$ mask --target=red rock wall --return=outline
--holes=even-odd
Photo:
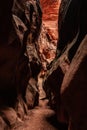
[[[53,39],[56,40],[57,40],[58,36],[58,32],[57,34],[58,30],[57,32],[58,26],[58,21],[57,23],[58,19],[58,13],[60,2],[60,0],[40,0],[43,14],[43,22],[47,28],[48,29],[48,33],[49,31],[51,36],[52,34]]]
[[[43,19],[44,21],[48,20],[46,21],[50,20],[53,21],[57,20],[58,16],[58,8],[59,0],[47,0],[49,1],[45,0],[41,0],[41,4],[43,13]]]

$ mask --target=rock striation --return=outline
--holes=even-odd
[[[41,68],[41,64],[36,45],[36,42],[38,38],[40,32],[42,20],[42,14],[39,1],[33,0],[25,1],[27,0],[12,0],[11,2],[7,1],[5,6],[4,2],[0,5],[1,9],[0,13],[1,19],[0,27],[2,28],[0,31],[1,36],[0,41],[0,130],[5,130],[3,129],[9,130],[13,128],[17,129],[18,125],[22,124],[28,116],[28,109],[32,108],[38,104],[38,90],[36,82],[38,73],[40,72]],[[3,15],[2,11],[3,12],[5,13]]]
[[[87,45],[87,19],[85,13],[86,10],[87,12],[87,5],[86,0],[82,1],[74,0],[66,0],[62,1],[60,6],[59,21],[59,37],[57,49],[58,51],[58,55],[50,66],[48,71],[45,76],[43,84],[44,89],[50,102],[50,106],[56,111],[57,117],[60,123],[61,122],[67,124],[69,130],[75,130],[79,129],[80,130],[84,129],[85,130],[87,129],[87,124],[86,126],[87,119],[85,115],[87,114],[87,103],[86,105],[85,100],[87,97],[86,82],[86,78],[87,67],[86,69],[87,64],[86,59],[87,61],[87,55],[86,51]],[[78,4],[78,9],[77,7]]]
[[[57,23],[58,19],[58,14],[59,10],[58,12],[60,4],[60,0],[51,0],[45,1],[47,0],[41,0],[41,5],[42,9],[43,15],[42,19],[43,17],[43,22],[45,25],[47,29],[49,34],[53,39],[53,40],[57,40],[58,36],[58,30],[57,32],[58,27],[58,23],[57,25],[58,21]]]

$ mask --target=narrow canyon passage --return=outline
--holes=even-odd
[[[44,91],[42,86],[43,78],[38,77],[40,78],[38,78],[39,94],[39,102],[37,107],[36,105],[33,109],[29,110],[29,120],[26,120],[23,125],[24,126],[20,126],[19,129],[16,130],[25,130],[26,127],[26,130],[67,130],[67,127],[65,126],[62,125],[64,124],[59,124],[57,120],[55,111],[51,109],[51,107],[49,105],[49,101],[46,97],[46,95],[45,91]]]
[[[29,130],[58,130],[55,116],[55,112],[49,108],[49,106],[47,104],[48,100],[44,99],[46,100],[40,100],[40,106],[35,107],[30,113],[30,117],[29,115],[30,118],[28,124],[28,129],[27,128],[26,126],[26,130],[27,130],[31,129]]]
[[[39,76],[38,80],[39,94],[39,101],[38,106],[37,106],[33,109],[31,109],[31,112],[29,109],[29,121],[26,122],[26,130],[59,130],[57,126],[58,125],[57,123],[56,116],[54,110],[51,109],[49,105],[49,101],[46,97],[46,95],[45,91],[44,91],[42,86],[43,78],[40,78]],[[27,126],[27,122],[28,124],[28,129]]]

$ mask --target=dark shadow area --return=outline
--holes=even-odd
[[[62,123],[58,122],[57,117],[56,119],[56,115],[54,115],[46,119],[52,126],[59,130],[68,130],[68,124],[64,123]]]

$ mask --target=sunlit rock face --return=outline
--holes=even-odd
[[[58,21],[57,23],[58,19],[58,14],[59,10],[58,12],[60,3],[61,0],[41,0],[40,3],[41,1],[41,5],[43,13],[43,22],[45,25],[48,31],[48,32],[52,38],[52,39],[56,41],[58,37],[58,30],[57,32],[58,28]]]

